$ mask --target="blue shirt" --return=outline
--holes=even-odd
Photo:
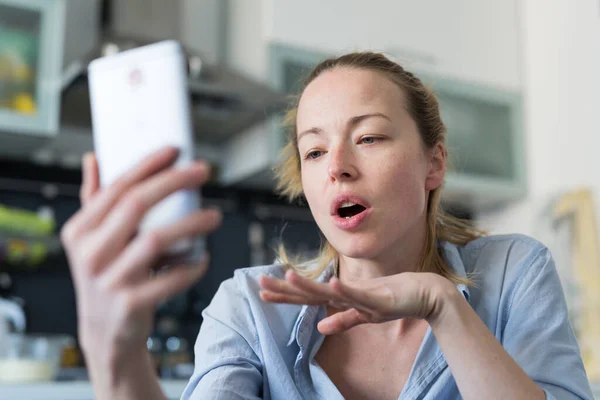
[[[280,265],[238,269],[232,278],[222,283],[212,302],[203,313],[204,319],[195,346],[195,371],[182,396],[186,400],[215,399],[328,399],[343,399],[336,387],[313,358],[325,337],[316,330],[317,322],[326,316],[325,306],[303,306],[265,303],[260,299],[258,277],[263,274],[283,278],[285,271]],[[482,237],[462,247],[440,241],[440,246],[446,262],[461,277],[473,277],[476,287],[456,286],[504,348],[530,377],[545,391],[548,399],[564,400],[577,399],[593,399],[574,333],[569,322],[566,304],[559,278],[549,249],[533,239],[519,235]],[[428,329],[399,399],[461,399],[451,372],[432,332]],[[319,279],[325,282],[332,274],[331,267]]]

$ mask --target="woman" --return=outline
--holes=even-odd
[[[485,237],[441,213],[438,204],[446,167],[445,131],[435,98],[416,77],[378,53],[355,53],[322,62],[310,75],[291,116],[291,138],[278,174],[281,192],[293,199],[303,195],[327,243],[318,259],[300,266],[278,265],[237,270],[233,278],[224,282],[206,311],[196,345],[196,370],[184,393],[183,399],[311,399],[362,398],[385,399],[592,399],[591,394],[553,261],[547,249],[535,240],[521,236]],[[172,191],[203,183],[208,173],[202,164],[184,172],[167,168],[174,158],[174,150],[167,150],[147,160],[117,184],[98,193],[97,171],[93,157],[85,159],[84,207],[63,229],[77,290],[81,342],[86,355],[98,398],[163,399],[144,346],[156,304],[194,283],[205,267],[175,269],[148,280],[149,268],[169,244],[182,237],[211,232],[219,223],[219,213],[204,210],[175,226],[130,241],[134,228],[148,208]]]

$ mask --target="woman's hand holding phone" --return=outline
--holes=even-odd
[[[209,167],[203,163],[195,163],[185,168],[172,168],[179,152],[174,148],[166,148],[152,154],[109,186],[99,188],[98,164],[93,154],[84,156],[84,174],[81,192],[82,207],[64,226],[61,236],[68,258],[76,292],[80,344],[84,352],[92,376],[99,384],[114,385],[117,379],[125,374],[128,364],[139,364],[141,359],[147,359],[146,342],[152,328],[154,310],[160,303],[188,288],[204,275],[208,264],[207,256],[197,266],[174,267],[153,276],[152,271],[160,261],[162,254],[177,240],[208,234],[220,226],[221,214],[216,210],[200,210],[171,225],[138,233],[137,227],[147,212],[157,203],[177,190],[195,188],[205,183],[209,176]]]

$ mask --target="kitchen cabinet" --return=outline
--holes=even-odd
[[[100,0],[0,0],[0,132],[6,132],[38,136],[53,136],[58,133],[62,82],[69,77],[70,70],[81,68],[80,59],[97,44],[99,8]]]
[[[491,208],[519,198],[526,193],[526,179],[524,158],[521,107],[521,96],[519,91],[503,90],[489,86],[445,78],[413,70],[437,95],[440,101],[442,117],[448,129],[449,166],[443,198],[447,203],[456,204],[475,210]],[[297,93],[302,77],[306,75],[314,65],[327,56],[322,52],[306,50],[274,43],[271,47],[271,69],[272,85],[286,93]],[[281,121],[275,121],[272,131],[268,135],[271,147],[281,149],[285,143],[286,135],[279,126]],[[264,167],[272,165],[276,158],[276,151],[266,153]],[[258,170],[253,175],[260,175]]]
[[[444,193],[445,200],[451,203],[461,203],[480,211],[522,198],[526,193],[526,175],[521,95],[516,91],[501,90],[496,88],[422,74],[418,74],[425,83],[431,86],[439,99],[442,118],[447,128],[447,145],[449,152],[449,165]]]
[[[334,54],[365,49],[384,52],[395,57],[409,69],[418,69],[435,75],[508,89],[517,89],[521,86],[518,0],[497,1],[493,0],[429,0],[421,1],[399,0],[395,1],[377,0],[367,2],[360,0],[335,0],[324,2],[317,0],[307,0],[302,2],[282,1],[266,1],[265,13],[269,20],[265,34],[267,41]]]

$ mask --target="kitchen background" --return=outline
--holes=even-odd
[[[189,372],[193,342],[202,321],[200,315],[221,283],[240,267],[273,262],[274,249],[281,240],[298,253],[309,254],[319,248],[320,236],[305,206],[290,204],[274,195],[271,169],[285,140],[278,123],[288,94],[294,93],[300,77],[324,56],[362,49],[382,51],[422,77],[438,93],[448,131],[453,170],[448,176],[444,201],[448,210],[493,233],[521,232],[546,242],[555,255],[590,378],[600,382],[600,251],[596,225],[600,184],[600,121],[597,117],[600,59],[600,4],[594,0],[431,0],[416,2],[405,0],[303,0],[0,0],[0,303],[0,308],[24,310],[26,333],[63,338],[62,366],[56,379],[64,383],[0,386],[0,398],[35,398],[59,389],[55,398],[92,398],[88,388],[68,381],[85,379],[84,364],[77,352],[74,293],[65,257],[57,237],[63,223],[79,208],[80,162],[82,153],[93,150],[86,68],[91,59],[166,38],[181,40],[188,52],[189,86],[197,144],[197,156],[211,161],[218,173],[203,193],[205,203],[220,206],[225,214],[224,226],[207,240],[212,257],[210,272],[197,286],[159,308],[155,332],[147,344],[156,356],[158,369],[176,398]],[[5,370],[0,360],[0,382]]]

